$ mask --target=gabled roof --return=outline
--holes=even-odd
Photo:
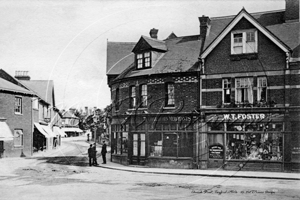
[[[54,85],[53,80],[20,80],[20,82],[36,93],[42,100],[51,105],[55,105],[54,96]]]
[[[247,20],[255,27],[267,37],[275,44],[285,52],[289,52],[290,48],[270,31],[264,26],[261,24],[243,8],[225,27],[223,24],[224,28],[216,37],[213,37],[217,35],[214,35],[211,39],[213,38],[213,42],[209,43],[211,41],[207,41],[209,44],[201,55],[201,58],[205,58],[222,40],[234,27],[240,20],[244,18]],[[226,18],[223,20],[230,20],[230,18]],[[221,23],[218,25],[222,27]],[[221,19],[220,21],[226,22]]]
[[[0,78],[0,90],[5,91],[13,92],[18,93],[30,95],[35,95],[34,93],[22,87],[17,85],[2,78]]]
[[[159,40],[149,37],[145,36],[141,36],[140,40],[138,42],[132,51],[133,52],[137,52],[142,50],[151,49],[165,51],[167,51],[167,47],[164,41]]]

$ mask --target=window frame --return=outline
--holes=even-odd
[[[115,110],[118,111],[119,109],[119,101],[120,97],[119,99],[120,93],[119,88],[116,88],[115,101]]]
[[[23,147],[24,145],[24,134],[22,129],[14,129],[14,136],[13,134],[14,138],[14,142],[13,140],[14,147]],[[20,138],[20,139],[18,143],[19,144],[16,144],[17,140],[15,139],[16,137],[17,139],[16,134],[18,134]]]
[[[165,83],[165,107],[175,107],[175,83],[173,82],[169,82]],[[169,85],[172,85],[173,87],[173,96],[174,97],[170,98],[169,89]],[[174,103],[169,103],[169,101],[170,100]]]
[[[225,104],[230,104],[231,102],[232,86],[232,79],[230,78],[223,78],[222,81],[222,102]],[[227,90],[229,90],[229,99],[228,103],[227,100],[225,103],[226,98],[225,97]],[[228,87],[225,87],[225,83],[226,85]]]
[[[17,114],[22,115],[23,111],[23,100],[21,96],[15,96],[15,100],[14,113]],[[19,100],[18,102],[16,101]]]
[[[137,86],[133,85],[129,87],[129,108],[132,109],[136,107],[136,87]]]
[[[253,104],[254,99],[253,88],[253,77],[238,77],[240,78],[235,78],[235,101],[239,104],[248,103]],[[245,96],[244,92],[241,92],[241,101],[238,101],[239,92],[237,91],[241,90],[245,91],[245,89],[248,97],[250,97],[245,100]],[[239,81],[242,83],[238,84],[238,82]],[[251,84],[249,84],[245,83],[247,82]],[[244,96],[244,100],[242,99]],[[240,81],[243,80],[243,82]],[[240,88],[239,86],[240,84]]]
[[[232,31],[231,34],[231,55],[247,54],[251,54],[259,52],[258,51],[258,31],[255,29],[248,29],[246,30],[240,30]],[[235,36],[239,34],[242,34],[242,41],[240,42],[235,42]],[[251,46],[250,45],[250,43],[255,43],[251,45],[255,46],[253,47],[255,48],[251,51],[247,49],[247,45]],[[235,51],[235,47],[241,47],[242,49],[241,53]],[[253,34],[253,35],[250,34],[254,33]],[[250,38],[251,40],[248,39]]]
[[[146,69],[151,68],[152,64],[152,55],[151,51],[146,51],[142,52],[136,53],[135,57],[136,67],[137,70]]]
[[[147,84],[141,84],[140,87],[140,93],[139,91],[140,97],[140,107],[144,108],[148,106],[148,88]]]
[[[264,87],[265,89],[265,97],[264,101],[266,102],[268,97],[268,84],[267,77],[265,76],[261,77],[257,77],[257,100],[258,102],[262,101],[261,96],[262,96],[261,94],[263,90]],[[265,82],[265,86],[264,84]],[[260,84],[261,83],[263,84]]]

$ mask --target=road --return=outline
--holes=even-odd
[[[107,169],[99,167],[88,167],[87,152],[88,144],[82,136],[77,138],[64,138],[62,147],[49,153],[45,154],[40,153],[31,158],[22,158],[0,159],[0,200],[83,200],[87,199],[91,200],[98,199],[103,200],[120,199],[124,200],[135,199],[160,200],[171,199],[182,199],[186,200],[203,199],[229,199],[233,200],[254,199],[300,199],[299,187],[300,181],[265,179],[256,179],[209,177],[153,174],[138,173]]]

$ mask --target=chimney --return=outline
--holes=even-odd
[[[202,17],[199,17],[200,25],[200,37],[205,39],[206,35],[208,35],[210,26],[210,18],[206,16],[203,15]]]
[[[15,74],[15,78],[19,80],[30,80],[30,76],[28,75],[28,71],[16,71]]]
[[[286,4],[285,17],[285,22],[293,21],[298,22],[299,22],[299,0],[286,0]]]
[[[157,39],[157,37],[158,29],[153,28],[153,29],[150,30],[150,34],[149,32],[151,38]]]

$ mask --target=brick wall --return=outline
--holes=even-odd
[[[185,76],[175,77],[165,76],[167,77],[153,78],[149,79],[141,78],[140,77],[134,80],[124,80],[124,82],[119,83],[112,85],[111,96],[114,101],[116,93],[116,88],[119,88],[120,97],[119,98],[124,100],[120,106],[118,114],[124,114],[129,108],[129,90],[130,86],[136,86],[137,104],[139,106],[139,85],[147,83],[148,107],[148,112],[154,113],[161,112],[161,108],[164,107],[165,91],[165,82],[175,82],[175,107],[181,112],[190,112],[194,110],[197,106],[198,84],[196,81],[196,77],[192,76]],[[171,110],[165,111],[164,112],[173,111]]]
[[[32,119],[33,115],[32,110],[31,97],[23,95],[16,95],[22,97],[22,114],[19,115],[14,113],[15,101],[15,94],[11,93],[6,93],[0,92],[0,110],[1,116],[7,119],[6,121],[13,134],[15,129],[23,129],[23,147],[14,147],[13,141],[4,142],[4,146],[5,150],[4,153],[4,157],[16,157],[20,156],[22,151],[27,156],[32,156]]]

